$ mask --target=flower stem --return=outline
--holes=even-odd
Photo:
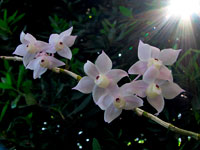
[[[164,127],[174,132],[178,133],[182,135],[185,135],[190,136],[197,140],[200,140],[200,134],[198,133],[197,133],[190,131],[179,128],[175,126],[170,123],[164,121],[150,113],[147,112],[139,108],[135,108],[134,110],[139,116],[143,116],[150,119]]]
[[[200,134],[198,133],[197,133],[190,131],[179,128],[175,126],[170,123],[164,121],[150,113],[147,112],[139,108],[135,108],[134,111],[135,112],[140,116],[143,116],[152,120],[162,126],[174,132],[178,133],[182,135],[190,136],[195,139],[198,140],[200,140]],[[55,67],[55,68],[50,69],[54,72],[59,73],[64,73],[70,76],[79,81],[82,77],[81,76],[74,73],[68,70],[60,68]],[[21,57],[13,56],[15,57],[7,56],[0,56],[0,59],[12,60],[17,61],[22,61],[22,58]],[[140,75],[135,79],[135,80],[140,77]]]

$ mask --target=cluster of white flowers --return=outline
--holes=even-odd
[[[172,72],[165,65],[171,66],[176,61],[181,50],[165,49],[161,51],[157,48],[144,43],[140,40],[138,50],[138,55],[139,61],[132,65],[128,71],[129,72],[119,69],[112,69],[112,62],[108,56],[103,51],[98,57],[94,65],[90,60],[86,62],[84,66],[84,71],[87,75],[80,80],[76,87],[72,88],[87,94],[92,92],[94,102],[103,110],[105,110],[104,116],[104,120],[109,123],[119,116],[123,109],[128,110],[143,106],[143,101],[141,98],[147,97],[147,101],[156,109],[158,114],[164,109],[164,98],[168,99],[172,99],[185,90],[182,90],[173,80]],[[24,66],[28,69],[34,70],[33,79],[38,78],[48,69],[61,66],[66,64],[53,57],[55,52],[59,53],[57,54],[68,59],[72,59],[72,54],[70,48],[74,43],[77,36],[71,36],[72,31],[73,27],[59,34],[50,34],[49,43],[37,40],[29,33],[25,34],[22,32],[20,36],[20,40],[22,44],[18,46],[13,54],[23,56],[23,60]],[[119,87],[117,83],[124,77],[128,77],[128,73],[133,74],[138,74],[138,76],[142,76],[142,80],[138,80],[136,79],[129,83],[124,84],[123,86]]]
[[[71,47],[74,43],[77,36],[73,36],[71,35],[73,28],[74,27],[72,27],[67,30],[59,34],[51,34],[49,39],[49,43],[44,42],[38,40],[30,34],[29,33],[25,34],[23,31],[20,35],[20,40],[22,44],[19,45],[16,49],[13,54],[18,55],[23,57],[23,62],[24,66],[28,69],[34,70],[33,77],[34,79],[38,78],[48,69],[53,69],[51,68],[62,66],[66,64],[55,58],[54,57],[54,53],[58,53],[59,55],[68,59],[72,59],[72,53],[69,47]]]
[[[123,109],[128,110],[132,110],[143,105],[143,101],[141,98],[147,97],[148,102],[157,110],[157,115],[163,110],[164,106],[164,101],[163,97],[167,99],[172,99],[185,90],[180,88],[177,84],[173,82],[172,72],[164,65],[172,65],[176,61],[179,54],[181,50],[165,49],[161,51],[157,48],[144,43],[140,41],[138,49],[138,53],[139,61],[132,65],[128,71],[128,73],[124,70],[116,69],[112,69],[112,62],[108,56],[103,52],[99,56],[94,64],[89,61],[84,65],[84,70],[87,76],[83,77],[74,89],[78,90],[83,93],[92,93],[94,101],[102,110],[105,110],[104,116],[104,120],[109,123],[119,116]],[[120,87],[116,83],[124,77],[128,76],[128,74],[133,74],[143,75],[143,80],[135,80],[130,83],[127,83]]]

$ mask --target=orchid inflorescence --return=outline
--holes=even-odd
[[[87,94],[92,92],[92,96],[95,103],[97,105],[103,110],[105,110],[104,116],[104,120],[109,123],[119,116],[123,110],[132,110],[143,105],[143,101],[141,98],[147,97],[147,101],[157,110],[156,116],[164,109],[164,98],[168,99],[172,99],[184,91],[175,83],[173,81],[172,71],[165,66],[171,66],[176,61],[181,50],[166,49],[162,50],[144,43],[140,40],[138,48],[138,55],[139,61],[132,65],[128,71],[128,73],[126,71],[119,69],[112,69],[112,61],[106,54],[104,51],[97,57],[95,64],[88,60],[84,65],[84,71],[86,74],[73,89],[77,90],[83,93]],[[72,59],[72,54],[69,48],[74,44],[76,37],[71,35],[73,27],[59,34],[50,34],[49,43],[36,40],[31,34],[22,32],[20,38],[21,44],[16,49],[13,54],[23,56],[23,64],[28,69],[34,70],[33,77],[35,79],[40,77],[48,69],[65,65],[66,64],[54,57],[54,53],[59,53],[57,54],[68,59]],[[135,74],[139,77],[142,76],[142,80],[138,80],[136,79],[119,87],[117,83],[123,78],[128,76],[128,74]]]
[[[33,77],[34,79],[38,78],[48,69],[53,69],[51,68],[62,66],[66,64],[55,58],[54,57],[54,53],[58,53],[59,55],[68,59],[72,59],[72,53],[69,47],[70,47],[74,44],[76,37],[77,36],[71,36],[72,31],[74,27],[72,27],[67,30],[59,34],[51,34],[49,39],[49,43],[37,40],[32,35],[28,33],[26,34],[23,32],[21,32],[20,37],[21,44],[17,47],[13,54],[18,55],[23,57],[23,62],[24,66],[28,69],[34,70]]]

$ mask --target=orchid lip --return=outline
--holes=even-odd
[[[125,107],[126,103],[126,101],[122,98],[116,98],[114,102],[113,103],[115,107],[119,109],[123,109]]]
[[[103,74],[99,74],[96,78],[95,80],[95,84],[100,87],[103,88],[107,88],[110,82],[108,78],[104,75]]]
[[[146,90],[147,97],[152,98],[154,98],[158,96],[159,94],[160,96],[162,92],[159,86],[160,85],[158,85],[154,83],[153,83],[149,85]]]
[[[148,61],[148,62],[147,66],[150,67],[153,65],[158,69],[160,69],[160,68],[162,65],[162,61],[158,60],[160,59],[154,58],[150,58]]]

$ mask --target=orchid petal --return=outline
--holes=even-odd
[[[20,35],[20,42],[24,44],[27,44],[28,42],[28,41],[24,39],[26,34],[22,31]]]
[[[71,35],[73,28],[73,26],[71,27],[67,30],[62,32],[60,35],[60,37],[67,36]]]
[[[35,66],[33,76],[34,79],[38,78],[44,73],[47,71],[47,68],[41,67],[39,63],[37,66],[36,64],[36,68]]]
[[[57,40],[58,42],[59,36],[58,34],[51,34],[49,39],[49,43],[52,44],[56,44]]]
[[[164,97],[164,98],[169,99],[173,99],[174,98],[182,92],[184,92],[184,90],[179,87],[176,83],[166,81],[164,84],[160,85],[161,91],[162,89],[162,93]]]
[[[113,83],[109,84],[109,86],[107,88],[108,93],[114,97],[117,98],[115,97],[120,97],[120,93],[121,95],[120,90],[120,89],[117,84]]]
[[[38,58],[31,60],[27,66],[26,69],[29,69],[34,70],[39,64],[40,66],[41,57],[38,57]]]
[[[106,91],[106,89],[98,87],[99,86],[94,85],[94,87],[92,91],[92,96],[95,103],[97,103],[101,96],[105,94],[107,94]]]
[[[48,53],[56,53],[55,45],[51,45],[53,44],[49,45],[48,49],[45,51]]]
[[[49,48],[49,44],[45,42],[41,41],[37,41],[33,44],[36,45],[34,46],[38,48],[38,52],[45,50],[47,50]]]
[[[144,97],[146,97],[146,90],[148,86],[149,85],[142,80],[138,80],[136,81],[132,81],[132,82],[127,84],[126,87],[127,89],[131,90],[132,93],[137,95],[143,98]]]
[[[104,74],[111,70],[112,66],[112,62],[108,56],[106,55],[104,51],[102,51],[102,52],[98,57],[95,63],[95,65],[96,65],[99,72],[103,74]]]
[[[65,58],[70,59],[72,58],[72,53],[70,49],[66,46],[65,45],[64,49],[57,51],[59,55]]]
[[[139,74],[143,75],[147,69],[147,62],[141,61],[137,61],[136,63],[132,65],[128,71],[129,74]]]
[[[147,61],[150,57],[151,59],[151,46],[147,44],[145,44],[141,41],[139,42],[138,51],[138,56],[139,60],[143,61]]]
[[[63,42],[64,42],[66,46],[71,47],[74,43],[77,37],[78,36],[65,36],[63,40]]]
[[[34,59],[34,58],[36,54],[34,54],[27,52],[25,56],[23,58],[23,63],[25,67],[26,67],[29,62]]]
[[[113,83],[116,83],[123,78],[123,77],[128,76],[127,72],[123,70],[119,69],[113,69],[109,71],[106,73],[106,76],[111,80],[115,82]]]
[[[27,52],[26,47],[26,45],[24,44],[20,44],[19,47],[18,45],[16,49],[13,53],[13,54],[21,56],[25,56]]]
[[[165,65],[172,65],[177,60],[178,56],[181,51],[181,50],[166,49],[165,49],[161,51],[159,58],[163,63]]]
[[[122,109],[119,109],[117,108],[112,104],[105,110],[104,117],[105,122],[111,123],[110,122],[112,121],[120,115],[122,111]]]
[[[86,76],[82,78],[79,82],[73,89],[74,89],[86,94],[91,93],[94,86],[95,85],[93,80],[90,78]]]
[[[96,79],[96,78],[99,74],[99,73],[96,67],[92,62],[88,61],[86,61],[88,62],[84,64],[84,71],[88,76],[94,80]]]
[[[36,38],[31,35],[32,34],[27,33],[26,35],[25,33],[24,40],[26,40],[31,43],[35,43],[37,41]]]
[[[112,102],[113,104],[114,99],[115,98],[109,95],[104,94],[106,95],[101,96],[96,104],[103,110],[106,110],[111,104]]]
[[[126,104],[124,109],[127,110],[131,110],[137,107],[143,106],[143,100],[139,98],[136,96],[126,96],[127,97],[124,97],[125,102],[126,100]]]
[[[171,70],[169,70],[166,66],[162,65],[159,71],[160,73],[158,77],[158,79],[164,80],[173,81],[173,78]]]
[[[151,46],[151,57],[153,58],[157,58],[158,60],[160,53],[160,49],[153,46]]]
[[[51,65],[49,67],[50,69],[55,67],[59,67],[65,65],[65,63],[51,56],[47,56],[48,60],[49,61]]]
[[[143,76],[143,80],[148,83],[151,83],[155,81],[155,80],[159,75],[159,70],[154,66],[152,66],[148,68],[146,72],[145,72]]]
[[[164,100],[162,95],[159,95],[154,98],[151,98],[147,97],[147,101],[157,110],[156,116],[157,115],[163,110],[164,106]]]

